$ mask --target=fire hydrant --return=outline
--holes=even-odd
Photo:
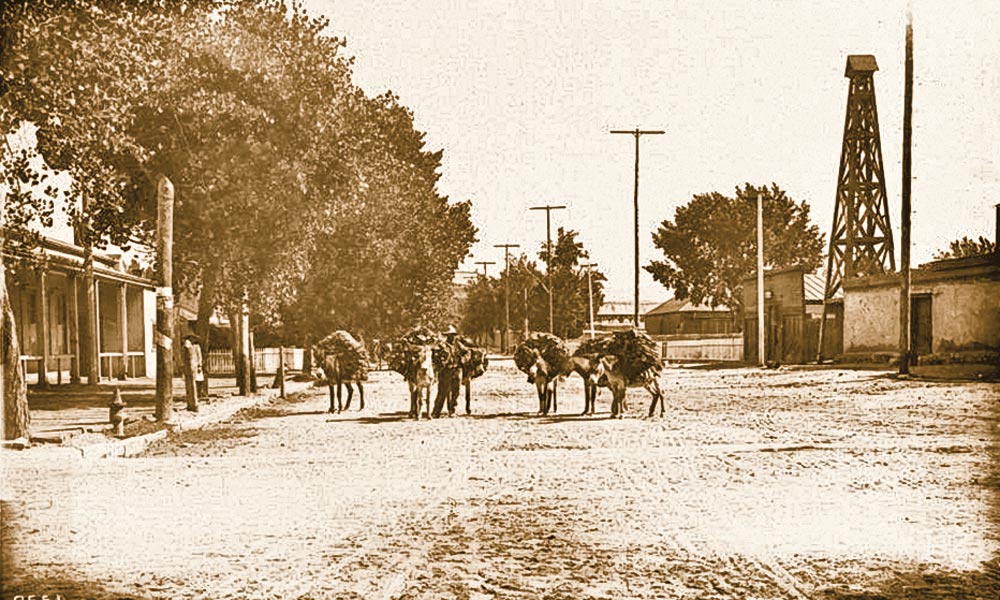
[[[109,404],[109,421],[115,431],[115,436],[124,437],[124,424],[125,418],[123,411],[125,404],[122,398],[119,388],[115,387],[113,400]]]

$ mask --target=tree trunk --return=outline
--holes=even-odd
[[[233,341],[232,348],[236,381],[239,396],[247,396],[250,391],[250,375],[247,358],[248,342],[246,338],[246,324],[243,319],[243,310],[237,309],[230,312],[230,322],[233,335]]]
[[[199,337],[202,353],[204,379],[200,382],[198,393],[202,399],[207,399],[209,394],[208,385],[210,374],[209,367],[210,361],[208,361],[211,330],[211,317],[215,309],[215,277],[211,274],[202,274],[202,288],[199,296],[198,311],[195,327],[195,334]]]
[[[6,288],[2,265],[0,265],[0,291],[3,295],[2,302],[3,319],[2,325],[4,427],[4,439],[30,438],[30,417],[27,398],[27,390],[20,361],[20,350],[15,327],[14,316]]]
[[[247,329],[248,349],[248,355],[249,389],[252,394],[256,394],[259,390],[256,376],[255,359],[255,348],[254,337],[252,329],[248,325]]]
[[[174,201],[174,187],[167,177],[160,175],[157,185],[157,241],[156,245],[158,280],[156,307],[156,322],[154,333],[156,344],[156,398],[155,417],[158,422],[168,422],[172,419],[173,403],[173,385],[174,363],[173,347],[176,334],[174,323],[174,307],[172,285],[173,215]]]
[[[311,373],[313,369],[313,347],[310,340],[305,346],[304,350],[303,361],[303,372],[307,374]]]

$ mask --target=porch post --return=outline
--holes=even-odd
[[[38,383],[40,387],[45,387],[49,386],[48,375],[50,359],[49,327],[47,274],[45,270],[41,270],[39,278],[40,284],[40,310],[41,314],[40,323],[41,360],[38,377]]]
[[[95,336],[93,341],[94,351],[94,359],[96,367],[94,369],[97,379],[95,383],[99,383],[101,378],[101,356],[100,358],[102,335],[100,301],[100,281],[94,279],[94,328]]]
[[[70,366],[70,380],[71,384],[80,384],[80,364],[81,358],[79,328],[80,330],[79,315],[78,275],[75,273],[69,273],[68,278],[71,289],[71,309],[69,317],[70,337],[70,345],[73,355]]]
[[[123,359],[122,369],[120,375],[120,379],[127,379],[129,375],[128,340],[128,331],[127,318],[128,314],[127,307],[127,283],[121,282],[121,308],[120,312],[121,322],[121,339]]]

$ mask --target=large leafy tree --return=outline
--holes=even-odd
[[[267,324],[281,323],[286,307],[309,295],[309,274],[315,287],[335,278],[363,281],[380,266],[393,276],[372,281],[373,292],[362,288],[360,314],[433,317],[450,276],[474,237],[467,203],[452,204],[435,192],[440,154],[424,151],[422,135],[412,129],[412,115],[390,94],[370,100],[350,82],[350,60],[339,54],[344,42],[323,33],[328,24],[278,0],[189,1],[127,0],[111,3],[76,0],[14,1],[3,4],[4,50],[0,65],[5,130],[24,119],[39,124],[40,147],[48,162],[71,172],[77,220],[85,244],[149,242],[155,226],[155,188],[163,176],[175,182],[175,288],[200,293],[199,320],[205,331],[211,311],[218,306],[235,313],[248,306]],[[351,249],[358,257],[357,272],[314,270],[314,261],[330,264],[322,245],[346,265]],[[380,228],[376,218],[391,217],[394,227]],[[375,261],[363,256],[370,247]],[[361,230],[366,236],[342,235]]]
[[[653,235],[654,243],[663,253],[664,259],[653,261],[644,268],[660,283],[673,291],[676,298],[718,306],[725,306],[737,313],[742,309],[742,283],[756,272],[756,196],[763,195],[764,249],[765,266],[777,269],[800,265],[813,270],[820,265],[823,248],[823,238],[817,226],[810,222],[808,203],[795,201],[776,185],[755,187],[747,183],[742,189],[736,188],[734,198],[715,192],[695,195],[691,201],[677,209],[673,221],[665,220]]]
[[[412,113],[389,93],[370,99],[359,99],[349,117],[354,125],[343,141],[358,149],[352,157],[352,184],[350,201],[337,209],[337,225],[319,235],[298,297],[283,313],[288,330],[300,340],[314,341],[334,329],[347,329],[365,336],[390,336],[416,324],[440,327],[450,315],[453,273],[475,240],[475,229],[471,223],[469,202],[452,203],[436,190],[442,152],[425,149],[424,134],[414,129]]]
[[[551,262],[548,260],[546,248],[541,248],[540,257],[552,268],[553,302],[553,320],[556,335],[566,338],[574,338],[580,336],[585,328],[589,327],[587,270],[582,265],[588,260],[589,256],[582,243],[577,240],[578,232],[560,227],[558,231]],[[606,278],[598,269],[593,268],[590,276],[593,290],[593,303],[595,315],[603,303],[604,295],[603,287]]]

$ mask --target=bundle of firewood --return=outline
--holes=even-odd
[[[369,355],[364,345],[356,339],[347,331],[337,330],[316,344],[315,349],[320,364],[324,363],[325,356],[336,356],[342,375],[355,380],[367,380],[368,374]]]
[[[485,371],[488,366],[487,352],[484,348],[477,346],[473,340],[463,336],[458,336],[455,341],[455,345],[459,348],[460,360],[463,371],[464,377],[471,379],[481,376]]]
[[[439,334],[425,327],[417,327],[392,342],[387,358],[389,368],[401,374],[408,379],[412,379],[415,375],[423,358],[420,352],[420,348],[429,346],[432,350],[432,360],[434,368],[438,370],[460,367],[460,354],[457,348],[445,342]]]
[[[631,383],[639,380],[649,372],[657,375],[663,370],[663,364],[654,341],[646,333],[634,329],[615,332],[609,337],[583,341],[574,354],[578,356],[593,356],[597,357],[611,355],[617,357],[622,367],[622,371],[627,381]]]
[[[538,352],[554,373],[561,373],[570,356],[567,346],[563,340],[553,334],[536,332],[531,334],[515,349],[514,356],[515,365],[523,372],[528,373],[534,361],[534,351]]]

